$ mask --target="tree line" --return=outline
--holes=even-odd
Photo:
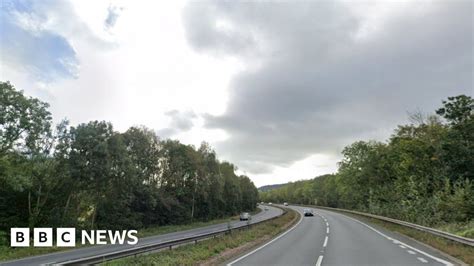
[[[254,211],[258,197],[258,192],[252,181],[246,176],[236,174],[236,168],[233,164],[218,160],[217,155],[207,143],[202,143],[198,149],[175,140],[161,140],[154,131],[144,127],[132,127],[122,133],[115,131],[112,124],[104,121],[92,121],[71,127],[66,119],[54,127],[48,104],[37,99],[25,96],[23,92],[17,90],[8,82],[0,82],[0,231],[9,232],[10,227],[72,227],[90,229],[100,228],[113,229],[137,229],[149,226],[185,223],[195,220],[205,220],[232,215],[242,211]]]
[[[264,201],[302,203],[356,210],[372,213],[430,226],[451,223],[473,221],[474,215],[474,100],[465,95],[449,97],[433,115],[417,113],[411,115],[409,124],[399,126],[386,142],[370,141],[358,141],[344,148],[337,173],[320,176],[310,180],[295,182],[267,192],[261,192],[260,197]]]

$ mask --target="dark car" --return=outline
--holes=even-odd
[[[314,216],[313,211],[310,209],[304,209],[303,213],[304,211],[304,216]]]

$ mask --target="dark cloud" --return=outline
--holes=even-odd
[[[184,111],[172,110],[165,113],[165,115],[169,116],[171,120],[169,126],[169,127],[158,130],[157,134],[163,138],[168,138],[173,136],[181,132],[185,132],[191,130],[194,125],[193,120],[197,118],[197,115],[192,111]]]
[[[405,121],[407,111],[420,110],[431,112],[448,96],[460,94],[473,94],[473,17],[471,1],[448,1],[411,3],[410,9],[393,16],[379,24],[379,28],[362,38],[358,38],[363,22],[352,10],[351,2],[315,1],[311,2],[250,2],[241,3],[229,2],[189,3],[184,12],[184,21],[188,41],[197,51],[222,54],[241,58],[249,68],[233,78],[227,109],[222,116],[205,115],[206,127],[224,129],[231,137],[216,147],[243,169],[254,173],[271,171],[273,165],[285,166],[316,153],[335,154],[352,141],[363,138],[386,138],[388,130]]]
[[[438,107],[443,98],[461,93],[472,94],[473,74],[472,1],[447,1],[428,4],[412,4],[417,12],[404,12],[385,21],[378,30],[363,38],[356,38],[362,26],[362,21],[350,9],[350,1],[343,4],[331,1],[313,1],[315,2],[253,3],[214,2],[205,4],[192,3],[187,6],[184,18],[189,43],[198,51],[209,52],[219,51],[231,56],[236,56],[248,63],[249,69],[233,78],[227,111],[221,116],[206,115],[206,127],[223,129],[230,134],[230,138],[218,144],[217,149],[231,158],[243,169],[255,173],[271,171],[272,165],[287,166],[314,153],[336,154],[346,145],[357,139],[370,137],[385,138],[387,130],[404,121],[407,111],[418,109],[431,112]],[[222,29],[217,26],[221,19],[230,25]]]

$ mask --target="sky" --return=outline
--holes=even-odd
[[[433,113],[447,97],[462,94],[473,96],[473,44],[474,4],[470,0],[434,1],[409,0],[389,1],[324,0],[312,1],[88,1],[48,0],[42,1],[0,0],[0,80],[9,81],[18,89],[49,103],[55,122],[67,118],[74,125],[92,120],[111,121],[117,131],[124,131],[131,126],[142,125],[155,129],[159,137],[177,139],[186,144],[198,145],[204,140],[214,147],[220,159],[232,162],[258,186],[299,180],[336,172],[342,149],[356,140],[386,140],[397,125],[408,123],[408,114],[414,112]]]

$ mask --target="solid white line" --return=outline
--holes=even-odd
[[[436,257],[425,252],[415,248],[407,244],[388,236],[384,234],[372,227],[360,221],[345,215],[344,214],[345,217],[357,222],[367,227],[373,231],[388,239],[389,240],[393,241],[395,243],[396,240],[398,244],[399,243],[402,244],[407,247],[418,252],[419,253],[424,255],[441,263],[447,266],[453,266],[453,264],[449,262],[442,259]]]
[[[320,266],[322,262],[323,258],[323,255],[320,255],[318,258],[317,262],[316,262],[315,266]]]
[[[246,254],[227,264],[227,266],[230,266],[235,263],[253,254],[269,245],[293,230],[294,229],[301,223],[303,219],[303,215],[300,214],[300,219],[297,224],[277,237],[270,241],[264,245]]]
[[[325,240],[323,246],[324,247],[326,247],[327,246],[328,238],[326,235]]]
[[[417,253],[411,250],[407,250],[407,252],[413,255]]]
[[[418,260],[424,263],[428,263],[429,262],[425,259],[420,257],[417,257]]]

